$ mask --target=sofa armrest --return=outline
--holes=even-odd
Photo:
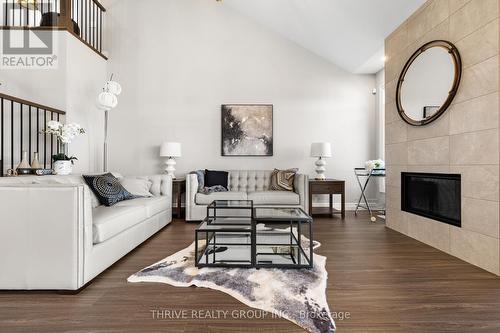
[[[160,196],[167,196],[172,197],[172,177],[169,175],[159,175],[160,177]]]
[[[17,185],[0,185],[0,210],[2,214],[0,221],[0,265],[2,272],[0,276],[0,289],[42,289],[75,290],[84,285],[84,254],[87,249],[87,237],[86,228],[92,230],[92,220],[90,208],[90,198],[85,195],[84,186],[80,184],[17,184]]]
[[[309,207],[309,179],[308,175],[302,174],[296,174],[295,177],[294,184],[294,188],[296,193],[299,194],[300,201],[300,205],[306,213],[308,213]]]
[[[198,179],[196,174],[187,174],[186,179],[186,207],[185,205],[186,211],[186,218],[190,221],[193,206],[195,206],[196,205],[195,200],[196,194],[198,191]]]

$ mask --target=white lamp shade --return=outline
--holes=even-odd
[[[165,157],[181,157],[181,144],[176,142],[164,142],[161,146],[160,152],[160,156]]]
[[[117,96],[121,94],[122,90],[122,88],[120,84],[118,82],[114,81],[109,81],[106,83],[107,91]]]
[[[332,144],[323,142],[324,143],[312,143],[311,146],[311,157],[330,157],[332,156],[331,149],[331,145]]]
[[[117,106],[118,102],[117,97],[113,94],[109,92],[102,92],[98,95],[97,102],[97,106],[99,109],[106,110],[108,111]]]

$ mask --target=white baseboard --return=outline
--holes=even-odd
[[[313,202],[313,207],[323,208],[324,206],[325,208],[329,207],[329,202],[315,202],[314,204]],[[354,211],[356,207],[357,203],[351,202],[353,203],[346,203],[345,206],[346,211]],[[335,209],[340,210],[341,208],[341,204],[339,203],[334,203],[333,206]],[[369,203],[372,207],[376,207],[377,202],[375,201],[369,201]],[[182,203],[180,207],[185,208],[185,203]],[[177,207],[174,203],[173,210]]]
[[[351,203],[346,202],[345,205],[345,209],[348,211],[354,211],[356,208],[357,202],[349,202]],[[313,205],[313,207],[329,207],[329,203],[327,202],[314,202]],[[336,202],[333,205],[334,208],[338,210],[342,209],[341,208],[341,204]],[[369,201],[369,203],[372,207],[376,207],[377,202],[375,201]]]

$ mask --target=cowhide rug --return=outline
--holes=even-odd
[[[310,332],[318,333],[335,332],[335,324],[330,312],[326,299],[327,272],[325,268],[326,257],[314,254],[314,267],[310,269],[293,269],[263,268],[259,269],[231,268],[195,268],[195,246],[194,241],[190,246],[142,270],[128,278],[128,282],[158,282],[180,287],[198,286],[218,290],[230,295],[250,307],[266,311],[291,321]],[[303,236],[303,245],[306,249],[310,241]],[[203,249],[205,245],[205,240],[199,242],[199,248]],[[314,240],[313,245],[315,249],[321,245]]]

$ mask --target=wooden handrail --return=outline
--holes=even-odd
[[[85,45],[93,51],[95,52],[101,57],[106,60],[108,60],[108,57],[106,56],[89,43],[87,42],[79,36],[73,32],[71,31],[67,31],[77,38]]]
[[[97,0],[91,0],[104,12],[106,12],[106,10],[104,6]]]
[[[29,101],[22,99],[9,95],[1,93],[0,94],[0,98],[1,98],[21,104],[32,107],[42,109],[47,111],[50,112],[56,113],[61,115],[65,115],[67,113],[64,111],[60,110],[40,104]]]
[[[58,22],[59,25],[64,27],[69,31],[73,31],[74,29],[72,22],[71,11],[72,11],[71,6],[72,8],[72,0],[60,0],[60,16]]]

